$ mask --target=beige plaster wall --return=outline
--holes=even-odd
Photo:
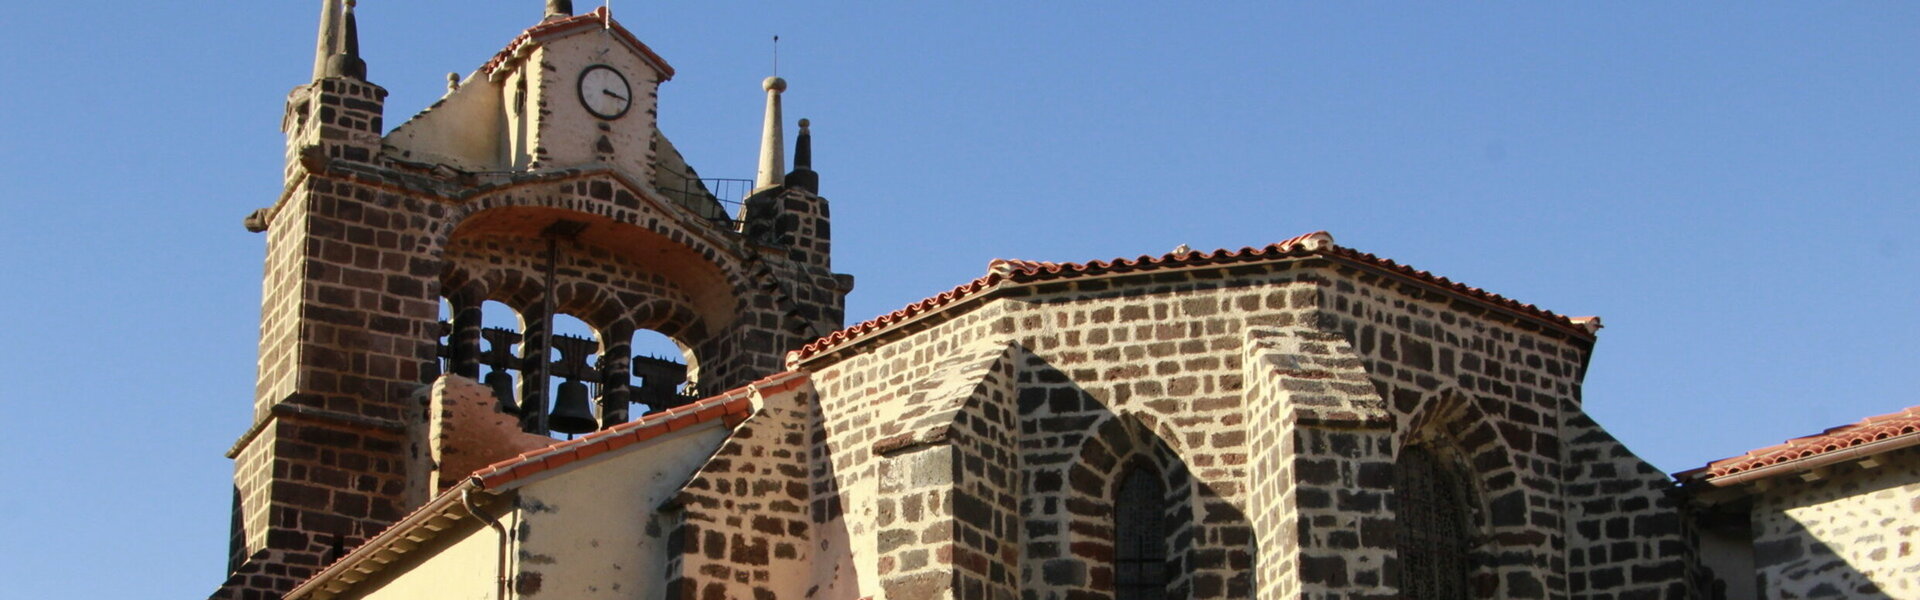
[[[363,598],[370,600],[415,600],[423,598],[442,600],[491,600],[496,597],[499,542],[499,534],[492,529],[468,527],[443,549],[424,557],[415,559],[411,568],[390,570],[399,573],[367,590]]]
[[[518,542],[514,556],[515,588],[525,597],[663,599],[667,559],[666,539],[672,524],[657,511],[721,445],[729,430],[717,420],[659,438],[597,463],[572,466],[558,475],[522,487],[511,522]]]
[[[1920,451],[1910,450],[1876,456],[1882,464],[1876,468],[1853,470],[1810,482],[1795,482],[1768,491],[1756,500],[1753,511],[1755,560],[1764,598],[1807,598],[1828,597],[1920,599],[1920,527]]]
[[[535,168],[564,168],[601,162],[601,153],[595,148],[604,136],[613,149],[611,167],[638,181],[650,181],[653,151],[651,142],[656,124],[658,73],[609,32],[601,31],[575,35],[548,42],[530,55],[527,64],[538,69],[528,90],[536,100],[537,121],[532,138]],[[627,79],[633,94],[630,110],[622,117],[609,121],[594,117],[580,104],[578,78],[587,67],[598,64],[614,67]]]
[[[502,169],[505,156],[506,99],[503,85],[491,81],[481,72],[467,77],[460,87],[388,134],[384,142],[405,161],[443,164],[462,170],[481,171]]]

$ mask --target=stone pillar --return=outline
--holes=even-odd
[[[482,332],[484,326],[482,309],[483,299],[477,289],[469,288],[449,296],[452,330],[448,339],[449,357],[449,372],[475,380],[481,380],[480,367]]]
[[[547,420],[551,408],[549,400],[548,378],[541,375],[548,372],[552,360],[549,342],[551,318],[536,311],[522,312],[523,329],[519,355],[521,367],[518,389],[522,423],[526,432],[544,435],[548,433]]]
[[[601,380],[601,393],[598,399],[599,405],[600,424],[603,429],[628,421],[632,399],[631,368],[633,327],[628,324],[610,327],[602,335],[600,372]]]

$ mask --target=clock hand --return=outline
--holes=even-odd
[[[603,94],[613,97],[624,102],[627,98],[611,91],[603,89]]]

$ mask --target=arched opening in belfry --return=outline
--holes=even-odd
[[[1135,461],[1121,480],[1115,495],[1113,515],[1114,547],[1114,588],[1116,600],[1161,600],[1166,598],[1169,579],[1166,487],[1159,471],[1146,461]]]
[[[631,343],[631,371],[634,381],[633,414],[637,416],[686,404],[696,396],[695,386],[691,382],[697,381],[698,363],[692,351],[683,344],[661,332],[643,329],[635,331]]]
[[[522,340],[523,323],[519,312],[499,301],[484,301],[479,308],[479,322],[473,326],[479,329],[479,342],[476,365],[469,370],[480,378],[483,383],[492,389],[502,412],[517,413],[519,404],[518,383],[520,344]],[[455,319],[455,329],[459,328],[462,322]],[[453,372],[460,373],[457,367]]]
[[[592,432],[602,427],[602,412],[606,412],[610,425],[626,421],[624,406],[605,411],[604,394],[611,383],[606,375],[601,343],[595,330],[582,320],[569,314],[556,312],[553,316],[551,339],[547,340],[545,365],[528,365],[532,368],[545,368],[544,372],[531,374],[536,378],[545,378],[545,394],[530,404],[546,408],[544,416],[523,415],[523,422],[533,421],[551,437],[569,439],[574,435]]]

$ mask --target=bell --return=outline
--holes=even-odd
[[[571,434],[592,432],[598,428],[598,424],[591,411],[589,393],[585,384],[569,380],[559,385],[555,407],[548,420],[549,429],[556,432]]]
[[[514,387],[512,376],[504,370],[494,369],[485,377],[484,384],[490,388],[497,400],[497,407],[499,411],[508,414],[517,414],[519,410],[518,405],[514,398]]]

